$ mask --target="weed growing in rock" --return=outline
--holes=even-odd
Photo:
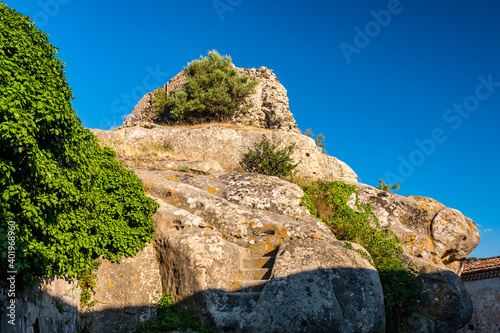
[[[81,289],[80,300],[80,305],[82,309],[86,309],[88,310],[94,306],[96,302],[92,298],[93,294],[93,290],[96,285],[96,280],[95,282],[96,275],[95,271],[98,267],[101,261],[96,260],[92,268],[86,270],[80,273],[77,278],[78,280],[78,285]]]
[[[222,56],[214,50],[209,52],[208,57],[203,57],[190,63],[185,67],[186,83],[167,96],[167,92],[163,89],[158,89],[154,101],[155,107],[159,115],[174,123],[185,122],[193,124],[208,121],[225,121],[232,117],[236,109],[245,112],[251,105],[243,105],[244,98],[254,92],[254,88],[259,82],[255,80],[251,80],[248,76],[238,73],[231,61],[230,56]]]
[[[157,311],[158,313],[157,318],[137,325],[134,333],[152,333],[169,332],[175,330],[182,332],[214,333],[218,332],[209,327],[208,325],[205,326],[201,324],[197,315],[191,311],[181,310],[173,303],[171,295],[167,293],[163,293],[161,298],[157,305]]]
[[[357,209],[353,209],[347,204],[352,195],[356,194],[356,186],[339,182],[330,182],[326,183],[315,183],[302,186],[305,194],[301,201],[309,210],[313,216],[321,220],[331,229],[338,239],[355,242],[363,246],[370,254],[370,260],[379,273],[383,287],[387,320],[387,327],[389,331],[398,330],[404,321],[417,311],[417,307],[421,298],[421,284],[416,273],[402,258],[403,250],[397,237],[390,229],[380,227],[377,219],[373,213],[371,205],[361,205],[356,198],[355,203]],[[347,243],[345,247],[354,249],[351,244]],[[367,257],[365,253],[360,253],[363,257]]]
[[[59,301],[56,301],[55,306],[59,313],[61,313],[61,314],[65,312],[63,305],[63,303]]]
[[[311,128],[310,128],[303,132],[303,135],[307,136],[314,139],[317,147],[321,148],[321,152],[326,154],[327,152],[325,148],[324,147],[326,144],[323,142],[325,139],[324,135],[322,134],[317,135],[315,139],[314,136],[314,134]]]
[[[393,193],[392,191],[395,191],[400,189],[400,184],[399,182],[394,185],[392,184],[386,184],[384,180],[380,178],[379,183],[376,188],[382,190],[386,192]]]
[[[272,176],[286,176],[291,175],[293,170],[297,167],[300,162],[295,164],[291,156],[296,146],[295,142],[286,147],[279,149],[277,145],[274,143],[275,139],[273,135],[273,144],[263,133],[261,141],[254,144],[255,150],[248,148],[248,152],[244,154],[241,165],[246,171],[259,173]]]

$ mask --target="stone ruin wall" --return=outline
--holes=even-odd
[[[280,129],[301,134],[301,132],[298,128],[289,107],[289,102],[286,89],[280,83],[273,71],[264,67],[248,69],[235,67],[237,71],[250,77],[250,78],[259,80],[259,84],[255,88],[255,93],[246,98],[244,105],[252,105],[246,112],[236,111],[230,122],[239,125],[247,125],[259,128],[274,129]],[[142,123],[154,123],[161,124],[167,122],[169,119],[161,119],[155,112],[153,105],[156,89],[143,97],[134,108],[132,113],[127,116],[122,126],[133,126]],[[169,93],[174,91],[185,84],[186,78],[184,70],[176,75],[164,86],[160,88]]]

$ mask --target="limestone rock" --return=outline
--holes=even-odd
[[[374,212],[383,228],[387,226],[397,234],[403,241],[403,246],[407,254],[412,257],[424,259],[444,269],[450,270],[457,274],[461,274],[466,259],[469,254],[479,243],[480,234],[474,222],[458,211],[445,206],[433,199],[419,196],[403,196],[382,191],[367,185],[357,183],[359,200],[361,204],[371,203]]]
[[[215,174],[219,173],[224,172],[224,170],[217,161],[208,159],[208,160],[195,161],[187,163],[186,165],[190,171],[191,171],[204,174]]]
[[[89,309],[83,309],[80,304],[80,298],[81,290],[76,280],[66,280],[59,278],[47,279],[42,283],[17,294],[15,299],[16,309],[16,326],[8,324],[3,314],[0,326],[1,332],[12,333],[73,333],[84,328],[93,333],[102,333],[123,332],[138,323],[156,317],[156,310],[155,305],[160,299],[162,290],[160,276],[153,245],[149,244],[144,250],[139,252],[134,258],[124,258],[120,264],[104,260],[97,271],[93,299],[97,303]],[[4,286],[0,294],[0,303],[5,314],[8,299]]]
[[[292,114],[289,108],[289,102],[286,89],[279,81],[273,71],[264,67],[257,69],[236,68],[239,72],[259,81],[259,84],[255,87],[256,92],[248,97],[245,101],[244,105],[253,105],[247,112],[236,112],[230,121],[236,124],[249,125],[260,128],[279,129],[296,133],[301,133],[296,124]]]
[[[254,313],[249,316],[252,332],[354,332],[373,332],[385,330],[384,323],[383,295],[378,275],[356,252],[342,247],[343,242],[335,241],[317,241],[307,239],[283,244],[280,248],[273,271],[273,278],[264,288],[259,302]]]
[[[80,325],[79,315],[80,289],[77,285],[76,281],[70,281],[60,278],[46,279],[40,284],[22,292],[18,290],[16,291],[15,306],[15,326],[8,323],[11,319],[6,315],[10,313],[7,309],[7,305],[11,298],[7,294],[5,286],[1,286],[0,298],[2,317],[0,321],[0,331],[7,333],[32,333],[35,331],[41,333],[73,333]]]
[[[181,305],[195,310],[203,320],[226,332],[372,332],[385,326],[382,289],[377,271],[356,252],[343,247],[344,243],[336,240],[330,230],[320,221],[310,218],[298,199],[304,194],[299,187],[276,178],[255,174],[192,175],[174,171],[135,170],[151,194],[162,205],[154,217],[157,230],[155,237],[164,289],[170,292]]]
[[[427,274],[427,278],[423,278],[424,286],[424,295],[426,306],[420,307],[418,318],[409,323],[411,332],[454,332],[468,322],[472,311],[472,304],[459,277],[462,271],[466,259],[469,254],[479,243],[480,235],[474,222],[456,210],[446,207],[434,199],[418,196],[403,196],[379,190],[367,185],[356,183],[359,200],[361,204],[370,203],[382,227],[389,227],[401,239],[406,258],[422,272]],[[353,201],[349,202],[354,209]]]
[[[308,217],[310,213],[300,205],[301,198],[304,194],[301,188],[296,185],[282,180],[276,177],[272,177],[253,173],[225,173],[214,176],[194,175],[189,173],[169,172],[165,171],[160,173],[162,177],[180,183],[191,185],[206,192],[217,196],[235,204],[247,207],[285,215],[293,216]],[[158,173],[154,171],[136,169],[136,173],[149,184],[154,183],[158,177]]]
[[[245,112],[236,109],[230,122],[234,124],[247,125],[253,126],[258,128],[279,129],[296,133],[301,133],[296,124],[292,114],[289,108],[289,102],[286,89],[280,83],[273,71],[261,66],[258,70],[254,69],[236,68],[237,71],[254,79],[258,80],[259,82],[255,89],[255,93],[247,97],[243,104],[245,106],[251,106],[251,108]],[[153,104],[156,93],[156,90],[145,95],[134,108],[132,112],[125,119],[122,126],[133,126],[143,123],[151,122],[160,124],[168,121],[168,119],[164,119],[156,114]],[[186,78],[184,72],[180,72],[170,80],[168,84],[160,88],[168,93],[172,93],[176,89],[184,85]]]
[[[126,116],[121,126],[127,126],[149,124],[153,124],[162,122],[158,116],[154,107],[154,101],[156,94],[156,89],[144,95],[134,108],[130,114]],[[165,87],[160,88],[165,90]]]
[[[209,159],[217,161],[221,167],[227,170],[234,170],[239,167],[239,163],[249,148],[254,149],[254,144],[261,141],[263,134],[272,139],[282,147],[296,143],[296,148],[292,156],[295,162],[301,162],[296,169],[298,175],[311,180],[340,180],[353,182],[357,180],[357,175],[348,165],[336,158],[322,153],[311,138],[300,134],[283,131],[247,130],[236,127],[231,128],[216,125],[199,128],[181,127],[157,127],[149,129],[137,126],[117,129],[112,131],[92,130],[95,135],[102,141],[114,147],[119,147],[118,158],[124,160],[126,166],[153,169],[166,169],[161,165],[174,162],[164,160],[156,161],[141,148],[153,145],[165,146],[167,144],[174,147],[172,155],[184,160],[204,160]]]
[[[161,298],[162,289],[160,275],[153,244],[149,244],[133,258],[123,258],[120,264],[104,259],[97,271],[96,285],[93,299],[96,303],[86,315],[86,321],[90,332],[119,332],[128,329],[136,324],[156,317],[156,310],[155,306]]]

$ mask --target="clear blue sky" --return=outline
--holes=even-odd
[[[60,57],[65,63],[68,80],[75,96],[74,107],[86,127],[107,129],[112,125],[119,125],[143,94],[165,83],[189,62],[212,49],[231,55],[236,66],[250,68],[264,66],[273,69],[288,92],[290,107],[301,130],[311,128],[316,134],[323,133],[328,152],[349,164],[364,183],[376,186],[381,176],[390,182],[402,181],[398,194],[428,196],[462,212],[478,224],[482,235],[481,243],[471,256],[487,257],[500,255],[500,221],[496,210],[500,204],[500,152],[500,2],[492,0],[476,2],[467,0],[335,1],[191,0],[175,1],[145,0],[141,2],[126,0],[118,2],[87,0],[4,0],[7,4],[33,19],[39,28],[51,35],[50,42],[60,49]]]

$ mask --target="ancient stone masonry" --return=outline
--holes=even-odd
[[[258,128],[275,129],[280,129],[296,133],[301,133],[296,124],[292,114],[289,108],[289,102],[286,89],[280,83],[273,71],[263,66],[258,69],[235,68],[241,73],[259,81],[255,89],[255,93],[246,98],[244,105],[251,105],[251,108],[245,112],[236,109],[230,122],[236,124],[253,126]],[[156,90],[145,95],[138,103],[130,115],[127,116],[122,125],[123,126],[131,126],[143,123],[153,123],[162,124],[169,120],[165,118],[161,118],[156,114],[153,103],[156,94]],[[186,77],[184,72],[180,72],[169,81],[167,85],[161,88],[169,93],[171,93],[185,84]]]
[[[259,85],[255,88],[257,92],[246,99],[245,104],[253,105],[246,113],[236,112],[231,121],[236,124],[251,125],[259,128],[280,129],[297,133],[301,133],[296,124],[292,114],[289,108],[289,102],[286,89],[280,83],[273,71],[263,66],[258,69],[254,69],[236,68],[239,72],[259,81]]]

